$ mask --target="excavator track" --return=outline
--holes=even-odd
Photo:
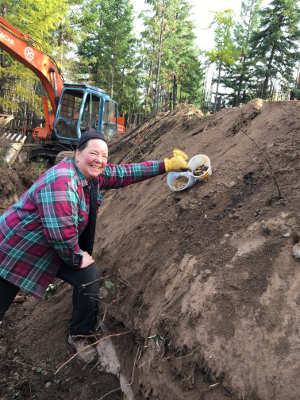
[[[74,156],[75,152],[73,151],[62,151],[58,153],[55,159],[55,164],[57,164],[62,161],[65,157],[70,157]]]

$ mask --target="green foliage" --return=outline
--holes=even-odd
[[[221,12],[213,12],[215,15],[210,27],[214,26],[214,33],[215,47],[206,53],[207,56],[210,63],[216,62],[218,65],[218,80],[215,97],[214,108],[214,112],[216,112],[217,101],[219,86],[221,75],[223,65],[229,66],[235,63],[238,57],[238,52],[234,45],[232,37],[232,31],[235,25],[234,17],[235,15],[233,11],[229,8]]]
[[[57,285],[55,284],[49,284],[49,285],[46,290],[45,293],[45,298],[48,299],[54,294],[57,289]]]
[[[54,0],[50,3],[43,0],[11,0],[8,5],[6,19],[22,32],[32,36],[28,43],[33,45],[33,39],[41,44],[45,52],[54,57],[63,73],[65,82],[89,83],[102,88],[118,103],[119,112],[142,110],[145,116],[170,100],[175,103],[187,100],[200,106],[204,103],[205,90],[203,81],[204,66],[199,60],[203,54],[195,44],[195,22],[191,20],[192,6],[189,0],[146,0],[148,9],[140,14],[144,24],[141,40],[137,40],[134,33],[135,17],[131,0]],[[216,98],[219,90],[219,82],[231,90],[228,104],[240,104],[244,95],[246,102],[252,97],[273,98],[275,81],[280,81],[281,89],[287,92],[295,86],[294,68],[299,61],[298,42],[300,38],[300,18],[299,3],[292,0],[272,0],[266,8],[261,9],[262,0],[243,0],[241,18],[237,24],[232,10],[214,11],[210,27],[214,30],[215,40],[214,47],[205,54],[209,63],[216,63],[219,74]],[[0,112],[17,113],[21,108],[41,116],[43,112],[41,100],[41,86],[39,80],[31,71],[6,54],[0,65]],[[44,164],[32,165],[33,169],[44,169]]]
[[[130,0],[88,0],[83,2],[80,16],[78,17],[78,21],[83,40],[79,43],[77,53],[80,57],[80,65],[81,69],[92,84],[105,89],[111,97],[115,99],[122,108],[122,93],[126,84],[126,77],[133,66],[134,46],[136,41],[133,31],[133,7]]]
[[[11,24],[22,32],[31,36],[34,40],[28,39],[27,41],[29,45],[34,45],[34,41],[39,42],[42,50],[51,55],[58,48],[55,44],[54,38],[56,30],[68,11],[69,3],[63,0],[54,0],[50,2],[43,0],[20,0],[9,2],[7,9],[7,16],[5,17]],[[43,116],[43,109],[41,99],[41,95],[39,78],[29,69],[9,55],[5,54],[4,60],[1,60],[0,75],[0,109],[4,112],[9,113],[13,113],[17,112],[20,106],[24,109],[30,110],[39,116]]]
[[[106,288],[112,293],[110,294],[115,294],[115,287],[114,283],[113,283],[110,281],[105,281],[105,288]]]
[[[60,22],[66,17],[69,5],[65,0],[52,0],[50,2],[43,0],[20,0],[11,2],[8,8],[7,19],[10,23],[22,32],[31,35],[33,39],[41,44],[45,52],[51,52],[53,43],[52,39],[54,31],[56,30]]]
[[[225,87],[233,89],[233,93],[230,97],[229,104],[239,105],[242,100],[241,95],[242,91],[248,89],[245,101],[249,101],[249,91],[251,91],[252,79],[250,71],[252,63],[248,55],[249,51],[250,51],[249,44],[252,33],[258,28],[260,19],[259,18],[259,11],[262,0],[246,0],[242,2],[241,8],[240,21],[234,26],[234,44],[239,54],[239,59],[235,64],[224,66],[224,75],[221,79],[221,82]]]
[[[203,69],[199,61],[200,51],[195,45],[194,22],[190,20],[192,6],[186,0],[167,0],[163,2],[160,0],[149,0],[150,10],[142,13],[145,29],[142,33],[141,63],[143,70],[148,71],[143,78],[143,83],[146,87],[146,95],[144,106],[149,112],[153,107],[153,103],[155,94],[157,98],[157,89],[156,85],[158,74],[159,78],[158,85],[160,89],[159,94],[161,104],[167,102],[174,94],[176,102],[194,98],[203,74]],[[181,85],[179,89],[176,94],[177,85]]]
[[[214,36],[215,44],[214,48],[205,53],[211,63],[216,62],[220,64],[231,65],[235,63],[238,57],[238,53],[235,47],[232,37],[232,31],[235,25],[234,17],[235,15],[232,9],[229,8],[223,11],[217,11],[213,12],[215,15],[210,27],[214,27]]]
[[[293,70],[295,66],[295,62],[299,59],[298,43],[300,38],[300,31],[299,27],[300,17],[300,10],[298,4],[293,0],[272,0],[268,6],[260,11],[261,22],[259,28],[253,34],[250,42],[251,50],[248,55],[253,61],[252,72],[255,77],[263,82],[262,89],[262,98],[267,98],[271,96],[272,92],[269,82],[272,79],[279,79],[283,87],[294,84]]]
[[[34,161],[30,162],[30,170],[33,171],[45,171],[48,167],[48,160],[44,159],[40,159],[35,162]]]

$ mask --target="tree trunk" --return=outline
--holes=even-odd
[[[110,94],[110,98],[113,99],[113,95],[114,81],[114,65],[111,71],[111,87]]]
[[[262,95],[262,99],[263,97],[263,100],[266,95],[268,83],[270,72],[271,67],[275,51],[275,43],[272,49],[268,64],[268,66],[266,72],[263,88]]]
[[[173,91],[173,108],[174,110],[177,104],[177,81],[175,73],[174,75]]]
[[[217,102],[218,91],[219,89],[220,79],[222,67],[222,62],[220,61],[219,71],[218,78],[217,86],[216,91],[215,100],[214,109],[214,113],[216,112]]]
[[[158,96],[159,86],[158,88],[159,82],[160,69],[161,57],[162,39],[163,35],[164,21],[165,3],[165,0],[163,0],[163,7],[161,23],[161,29],[159,43],[159,50],[158,61],[157,70],[156,83],[155,88],[156,86],[155,98],[156,108],[158,111]]]
[[[183,83],[181,83],[180,88],[180,96],[179,103],[183,102],[182,101],[182,91]]]
[[[240,94],[242,90],[242,85],[244,78],[244,67],[243,63],[245,62],[245,58],[244,56],[241,66],[242,69],[241,72],[239,79],[238,88],[237,101],[239,105],[240,102]]]
[[[127,129],[125,130],[129,130],[130,128],[130,104],[129,102],[128,111],[128,118]]]

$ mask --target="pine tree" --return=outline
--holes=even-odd
[[[142,34],[143,40],[142,57],[144,70],[149,71],[145,79],[146,89],[145,107],[150,106],[152,110],[159,107],[158,100],[159,98],[161,103],[173,100],[174,106],[179,101],[188,98],[194,98],[203,74],[203,70],[200,65],[199,58],[200,53],[194,43],[196,37],[193,31],[194,24],[190,19],[192,6],[186,0],[148,0],[148,4],[152,6],[149,11],[142,14],[144,20],[145,30]]]
[[[284,85],[293,83],[293,71],[296,62],[299,57],[298,46],[298,42],[300,38],[300,31],[299,27],[300,17],[300,10],[298,4],[293,0],[272,0],[267,8],[262,9],[260,12],[261,20],[259,29],[253,33],[251,40],[251,52],[248,54],[254,64],[253,69],[257,77],[261,77],[263,81],[261,92],[263,98],[267,98],[273,93],[269,84],[270,79],[278,79]]]
[[[221,79],[221,83],[226,87],[233,89],[233,106],[239,105],[242,99],[240,94],[244,91],[251,88],[251,78],[250,71],[251,61],[248,57],[250,37],[259,24],[259,15],[258,13],[262,0],[246,0],[242,2],[241,7],[240,21],[236,25],[234,32],[234,40],[235,46],[239,54],[239,58],[238,62],[232,65],[225,67],[224,71],[224,75]],[[249,99],[249,94],[247,94],[245,99]]]
[[[97,86],[103,87],[107,90],[111,98],[116,98],[117,102],[124,88],[125,80],[125,76],[132,67],[134,53],[135,37],[133,33],[133,7],[129,0],[88,0],[83,3],[81,22],[81,32],[84,36],[84,40],[79,44],[77,53],[81,58],[81,65],[84,71],[89,74],[90,80]]]

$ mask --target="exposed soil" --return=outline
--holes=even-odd
[[[55,371],[73,355],[66,342],[71,315],[71,287],[59,280],[57,291],[50,299],[38,302],[29,295],[27,302],[13,304],[0,327],[0,399],[50,399],[95,400],[99,399],[196,400],[266,400],[300,400],[300,264],[293,252],[299,245],[300,231],[299,190],[300,150],[300,105],[298,101],[270,102],[254,99],[244,107],[224,110],[214,115],[205,117],[193,106],[186,105],[159,127],[126,159],[130,162],[171,157],[173,148],[179,148],[190,156],[203,153],[211,159],[212,176],[206,181],[199,181],[185,191],[174,192],[168,187],[165,174],[126,188],[105,192],[103,206],[98,219],[94,255],[103,283],[99,299],[99,324],[112,334],[124,334],[98,344],[100,362],[93,370],[91,366],[84,368],[74,358],[55,375]],[[36,178],[25,173],[1,168],[0,173],[1,212],[5,210]],[[111,147],[111,163],[121,161],[137,142],[138,137]],[[117,352],[119,365],[114,371],[112,358],[107,360],[104,354],[109,346]],[[116,373],[125,384],[107,370]]]

